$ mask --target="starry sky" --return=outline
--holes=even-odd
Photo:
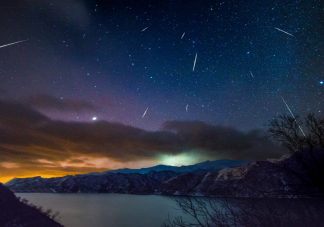
[[[117,168],[141,168],[159,164],[180,165],[193,164],[201,161],[225,158],[232,159],[261,160],[280,157],[285,152],[271,141],[262,136],[269,120],[281,114],[290,114],[283,100],[284,99],[294,114],[304,116],[308,113],[322,114],[324,81],[324,3],[320,0],[299,1],[215,0],[188,1],[180,0],[152,1],[54,0],[22,0],[17,2],[4,0],[0,4],[0,46],[20,41],[22,42],[0,48],[0,160],[1,182],[14,178],[39,175],[46,177],[106,170]]]

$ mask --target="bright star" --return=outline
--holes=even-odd
[[[97,117],[93,117],[92,119],[93,121],[97,120]]]
[[[324,82],[322,81],[320,81],[320,84],[323,84]]]

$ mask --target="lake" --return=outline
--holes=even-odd
[[[164,221],[168,216],[169,212],[171,217],[182,215],[181,211],[172,208],[176,206],[169,196],[147,195],[111,194],[69,194],[47,193],[16,193],[16,196],[28,199],[31,202],[46,209],[52,208],[54,212],[59,211],[61,217],[60,222],[67,227],[131,227],[148,227],[161,226]]]
[[[46,210],[50,208],[55,212],[60,211],[60,222],[67,227],[150,227],[161,226],[169,215],[172,221],[174,217],[182,215],[186,221],[194,222],[194,220],[186,215],[184,216],[181,210],[176,210],[177,206],[175,202],[170,196],[148,195],[110,194],[85,194],[35,193],[15,193],[19,197],[26,198],[37,206],[41,206]],[[210,199],[206,197],[181,197],[173,197],[185,205],[200,207],[203,203],[213,215],[214,219],[214,225],[217,226],[225,222],[231,226],[259,226],[266,227],[291,226],[295,227],[320,226],[324,226],[323,218],[324,216],[324,200],[312,199],[278,199],[264,198],[260,199],[244,198],[218,198]]]

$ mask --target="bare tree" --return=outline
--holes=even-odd
[[[324,117],[316,117],[314,113],[310,114],[308,114],[306,118],[306,125],[308,129],[309,132],[308,141],[310,147],[313,148],[313,146],[320,148],[324,148]]]
[[[282,146],[287,148],[291,152],[289,153],[302,152],[306,148],[311,151],[316,148],[324,149],[324,117],[316,117],[314,113],[310,113],[306,116],[304,121],[301,120],[298,115],[296,117],[292,117],[288,115],[282,115],[269,121],[267,132],[265,135],[267,137],[271,137],[278,141]],[[306,125],[306,133],[304,133],[305,127]]]
[[[310,187],[317,188],[320,194],[324,199],[324,165],[324,117],[317,117],[311,113],[306,116],[303,122],[298,116],[295,118],[285,115],[281,115],[277,118],[270,120],[269,123],[266,137],[272,137],[284,147],[288,149],[292,155],[290,164],[283,162],[284,168],[294,174],[298,178],[304,182],[305,188]],[[294,160],[298,162],[291,164]],[[303,128],[305,132],[304,134]]]
[[[275,140],[279,142],[281,146],[285,147],[291,152],[289,153],[293,153],[297,151],[302,151],[306,144],[305,143],[305,138],[303,138],[301,126],[304,123],[299,119],[299,115],[294,118],[290,116],[286,115],[278,115],[280,116],[269,121],[267,132],[265,136],[274,138]]]

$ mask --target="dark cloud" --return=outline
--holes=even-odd
[[[73,122],[53,121],[28,106],[22,104],[0,101],[0,123],[1,127],[0,144],[1,148],[0,159],[10,160],[10,155],[17,159],[22,156],[26,160],[41,158],[54,161],[81,156],[106,157],[121,162],[145,159],[153,159],[159,154],[177,154],[187,152],[191,150],[199,150],[202,154],[206,154],[212,158],[219,158],[257,160],[279,157],[283,154],[282,150],[270,140],[263,137],[262,133],[256,130],[245,133],[232,128],[218,125],[214,126],[199,122],[184,122],[168,121],[163,126],[163,131],[152,132],[121,124],[102,121],[88,123],[84,122]]]
[[[259,160],[263,160],[269,158],[273,158],[280,157],[285,152],[283,148],[279,147],[271,140],[264,137],[264,133],[259,130],[253,130],[246,133],[239,131],[235,128],[218,125],[215,126],[206,124],[202,122],[198,121],[187,122],[183,121],[168,121],[163,124],[163,129],[170,131],[176,134],[178,139],[185,142],[187,146],[204,150],[207,153],[215,157],[222,157],[232,159]]]
[[[41,124],[49,120],[47,117],[26,105],[14,102],[6,101],[1,101],[0,99],[0,126],[4,126],[12,128],[30,128]]]
[[[37,94],[39,95],[32,96],[28,101],[28,103],[32,106],[36,108],[52,110],[68,111],[72,111],[77,112],[89,110],[96,110],[96,108],[91,104],[87,102],[81,101],[76,101],[69,99],[64,99],[58,98],[48,94]]]
[[[80,155],[90,155],[104,157],[108,157],[118,161],[128,161],[139,160],[145,158],[153,158],[160,153],[167,153],[171,154],[181,152],[184,143],[179,141],[177,137],[173,133],[167,132],[150,132],[140,129],[118,123],[110,123],[105,121],[101,121],[89,123],[54,121],[53,121],[48,124],[38,129],[38,132],[51,138],[56,141],[60,141],[63,146],[72,148]]]

